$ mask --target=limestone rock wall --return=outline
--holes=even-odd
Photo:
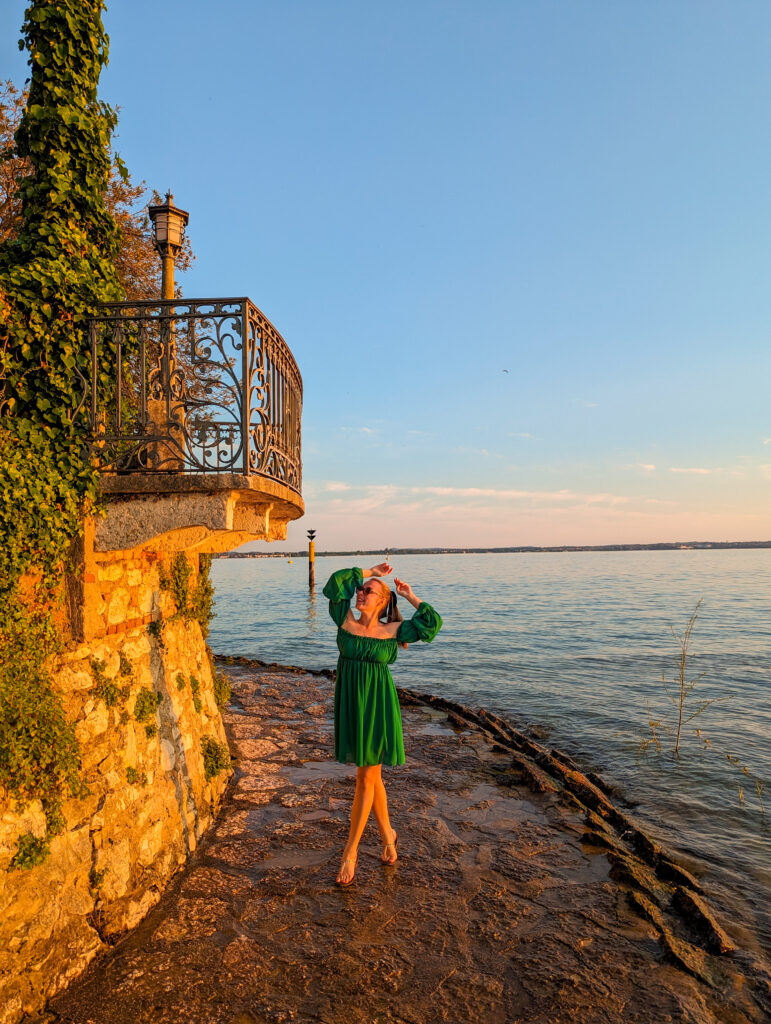
[[[50,854],[43,863],[29,870],[9,870],[22,834],[45,835],[45,819],[39,802],[20,808],[0,792],[0,1024],[13,1024],[78,974],[106,943],[136,924],[158,900],[169,879],[185,862],[215,814],[230,773],[225,769],[206,780],[202,743],[205,737],[226,743],[200,623],[180,615],[171,596],[160,589],[157,572],[163,556],[125,553],[107,555],[94,566],[89,614],[98,627],[92,640],[71,645],[56,667],[55,683],[80,744],[87,795],[64,802],[65,831],[51,840]],[[189,556],[194,571],[198,556]]]

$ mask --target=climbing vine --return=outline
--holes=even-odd
[[[177,609],[171,620],[182,618],[186,621],[195,620],[199,623],[204,641],[208,638],[210,622],[214,615],[213,607],[214,589],[210,576],[212,559],[210,554],[199,554],[199,570],[195,586],[191,594],[189,590],[189,582],[193,571],[184,553],[179,552],[174,558],[168,570],[161,565],[159,572],[159,583],[161,590],[172,593]],[[231,687],[228,679],[216,666],[211,648],[205,643],[212,679],[215,702],[221,710],[227,705],[231,696]],[[200,683],[191,676],[193,700],[196,711],[200,712],[202,706],[199,694]],[[154,623],[156,638],[160,638],[162,631],[161,623]]]
[[[102,0],[32,0],[26,11],[19,48],[28,50],[31,73],[28,99],[15,137],[15,153],[2,156],[19,160],[26,170],[16,183],[20,214],[17,233],[0,244],[0,443],[0,645],[0,784],[19,800],[41,798],[49,828],[44,838],[21,837],[15,866],[29,867],[45,854],[51,835],[61,828],[62,795],[78,791],[79,765],[78,745],[46,669],[60,642],[52,617],[61,596],[72,541],[97,500],[96,474],[84,453],[84,383],[90,372],[88,347],[83,344],[86,324],[99,304],[122,297],[114,265],[120,231],[103,201],[111,168],[110,139],[116,120],[114,112],[96,97],[100,72],[107,59],[108,40],[102,26]],[[97,370],[103,387],[110,389],[106,364]]]
[[[162,564],[159,568],[159,585],[161,590],[170,593],[175,602],[177,610],[172,617],[172,621],[181,618],[187,621],[195,620],[199,622],[204,640],[208,637],[210,620],[213,616],[213,603],[214,589],[210,579],[211,555],[205,554],[199,555],[199,570],[195,586],[191,595],[189,585],[193,570],[184,553],[180,552],[174,556],[168,571]]]

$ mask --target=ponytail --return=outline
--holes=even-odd
[[[403,618],[397,606],[397,594],[393,591],[389,591],[389,599],[380,617],[382,621],[384,616],[386,622],[402,622]]]
[[[404,621],[397,604],[397,593],[390,590],[388,602],[381,617],[385,616],[385,621],[389,623],[394,622],[400,622]],[[407,643],[401,643],[400,645],[403,649],[407,649]]]

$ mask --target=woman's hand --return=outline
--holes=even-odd
[[[369,569],[363,573],[364,576],[379,577],[386,576],[392,572],[392,568],[387,561],[386,561]]]
[[[419,600],[415,595],[410,585],[404,581],[395,577],[394,582],[397,594],[405,599],[412,605],[417,608],[421,602]]]

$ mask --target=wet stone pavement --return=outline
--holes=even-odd
[[[150,915],[52,1002],[38,1021],[86,1024],[256,1024],[286,1022],[337,1024],[429,1024],[436,1022],[564,1024],[763,1021],[765,1016],[731,958],[716,958],[709,984],[671,960],[652,925],[632,902],[626,885],[610,877],[611,861],[600,846],[587,845],[584,812],[552,792],[535,793],[508,773],[511,757],[484,735],[434,707],[408,706],[403,709],[408,764],[383,770],[392,820],[399,833],[399,862],[390,869],[380,865],[381,843],[372,817],[360,847],[356,883],[345,890],[333,885],[347,831],[355,768],[331,760],[333,680],[322,676],[243,664],[228,667],[234,694],[226,719],[236,773],[216,824]]]

